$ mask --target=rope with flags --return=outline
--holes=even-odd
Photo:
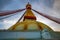
[[[17,12],[21,12],[25,10],[26,9],[20,9],[18,10],[10,11],[6,12],[2,12],[2,14],[0,11],[0,20],[5,19],[9,17],[13,16],[17,14]]]
[[[8,17],[6,17],[0,18],[0,20],[3,19],[4,19],[9,17],[11,17],[6,15],[9,15],[14,16],[10,14],[17,14],[15,13],[20,12],[26,9],[21,9],[17,10],[11,11],[5,12],[0,12],[0,17],[5,16],[6,16]],[[60,24],[60,19],[54,17],[44,14],[41,13],[33,9],[32,10],[40,15],[41,15],[57,23]],[[20,18],[18,22],[21,20],[24,15],[24,13],[21,18]]]
[[[23,17],[25,14],[25,12],[19,19],[16,23],[20,22],[20,21]]]
[[[33,9],[32,10],[40,15],[41,15],[57,23],[60,24],[60,19],[54,17],[44,14],[41,13]]]
[[[15,13],[20,12],[26,9],[20,9],[18,10],[11,11],[5,12],[0,12],[0,17],[3,16],[9,15],[12,14],[17,14]]]

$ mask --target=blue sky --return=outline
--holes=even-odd
[[[1,9],[6,10],[10,10],[11,8],[11,10],[15,9],[24,8],[28,1],[27,0],[0,0],[0,10],[3,10]],[[46,6],[51,7],[53,6],[54,0],[29,0],[30,3],[32,4],[37,3],[38,4],[42,3]]]
[[[48,14],[48,15],[56,17],[56,18],[60,18],[59,14],[60,12],[58,13],[56,9],[54,8],[57,8],[53,6],[57,6],[54,4],[56,4],[55,0],[29,0],[29,1],[32,6],[32,8],[42,13]],[[28,0],[0,0],[0,11],[14,10],[21,9],[25,8],[25,7],[28,2]],[[7,18],[2,20],[0,20],[0,29],[7,29],[16,23],[17,21],[25,11],[21,12],[19,12],[13,16]],[[34,12],[35,16],[37,17],[37,21],[43,22],[44,23],[49,26],[54,30],[56,31],[60,31],[59,28],[60,30],[60,24],[58,24],[42,16],[37,14],[37,13]],[[54,9],[55,9],[55,10],[54,11]],[[0,18],[1,18],[1,17],[0,16]],[[53,25],[52,26],[52,24],[53,24]]]

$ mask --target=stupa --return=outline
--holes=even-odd
[[[32,7],[30,3],[28,1],[28,4],[26,6],[26,10],[23,17],[23,21],[21,22],[18,21],[17,23],[12,26],[7,30],[0,30],[0,39],[2,39],[13,40],[11,39],[18,40],[16,39],[21,40],[26,40],[24,39],[30,40],[30,39],[34,40],[38,40],[42,39],[40,40],[45,39],[58,39],[59,38],[60,40],[60,35],[59,37],[60,33],[56,32],[53,31],[50,27],[45,24],[41,22],[36,21],[37,19],[37,18],[32,11]],[[57,34],[57,35],[56,36],[56,34]]]
[[[25,14],[23,20],[23,22],[19,22],[14,25],[7,30],[21,30],[25,31],[26,29],[26,31],[31,30],[42,30],[46,29],[50,31],[53,31],[50,27],[40,22],[36,21],[37,19],[33,12],[31,10],[32,8],[30,3],[29,5],[29,1],[27,5],[26,4],[26,9]]]

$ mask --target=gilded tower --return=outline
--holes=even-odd
[[[30,5],[28,1],[28,5],[27,3],[26,8],[25,14],[23,20],[23,22],[19,22],[14,25],[7,30],[25,30],[23,31],[28,30],[42,30],[46,29],[50,31],[52,31],[52,29],[48,26],[40,22],[35,21],[37,20],[37,19],[35,15],[34,14],[31,9],[32,9],[31,4]]]

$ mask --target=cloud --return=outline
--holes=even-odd
[[[45,6],[51,7],[52,8],[55,1],[56,0],[45,0],[42,2],[46,5]]]
[[[60,15],[60,0],[55,0],[54,7],[53,7],[55,11],[59,13]]]
[[[10,3],[11,3],[12,0],[0,0],[0,10],[4,7]]]

